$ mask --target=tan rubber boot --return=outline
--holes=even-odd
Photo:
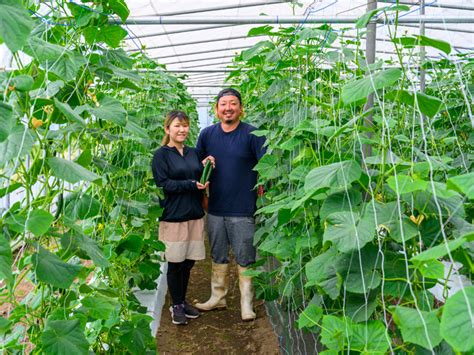
[[[248,276],[244,276],[243,274],[248,268],[238,265],[239,282],[239,286],[241,295],[241,317],[243,321],[250,321],[256,319],[256,315],[253,309],[253,301],[254,291],[252,283],[252,278]]]
[[[210,311],[210,310],[226,308],[226,301],[225,297],[228,291],[229,285],[229,264],[219,264],[212,262],[211,289],[211,294],[210,298],[207,302],[203,303],[196,303],[194,306],[202,311]]]

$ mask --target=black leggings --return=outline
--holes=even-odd
[[[196,261],[187,259],[182,262],[177,263],[169,262],[168,261],[167,281],[169,290],[171,297],[173,305],[181,304],[185,301],[187,288],[190,276],[190,272]]]

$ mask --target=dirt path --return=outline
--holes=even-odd
[[[240,318],[240,295],[237,276],[235,272],[235,264],[231,265],[230,289],[227,298],[228,306],[226,310],[206,312],[199,318],[192,320],[185,326],[176,326],[171,323],[170,314],[167,310],[169,306],[169,299],[166,300],[160,327],[156,335],[158,352],[163,355],[174,354],[204,354],[208,355],[217,354],[279,354],[278,341],[266,316],[264,304],[258,300],[256,305],[257,319],[252,322],[242,322]],[[188,294],[188,300],[194,302],[195,300],[204,301],[208,299],[210,292],[210,273],[211,263],[208,257],[205,261],[197,262],[192,271]]]

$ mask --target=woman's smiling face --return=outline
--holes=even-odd
[[[179,118],[175,118],[168,127],[165,127],[165,131],[168,135],[169,133],[170,141],[170,142],[179,144],[183,144],[187,137],[189,132],[189,124],[184,120]]]

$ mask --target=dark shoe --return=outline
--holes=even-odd
[[[172,323],[176,325],[185,325],[189,323],[185,314],[185,309],[183,304],[178,304],[180,305],[175,305],[170,307],[170,311],[172,316]]]
[[[188,318],[193,319],[197,318],[201,316],[200,312],[196,308],[185,301],[184,304],[184,308],[185,316]]]

